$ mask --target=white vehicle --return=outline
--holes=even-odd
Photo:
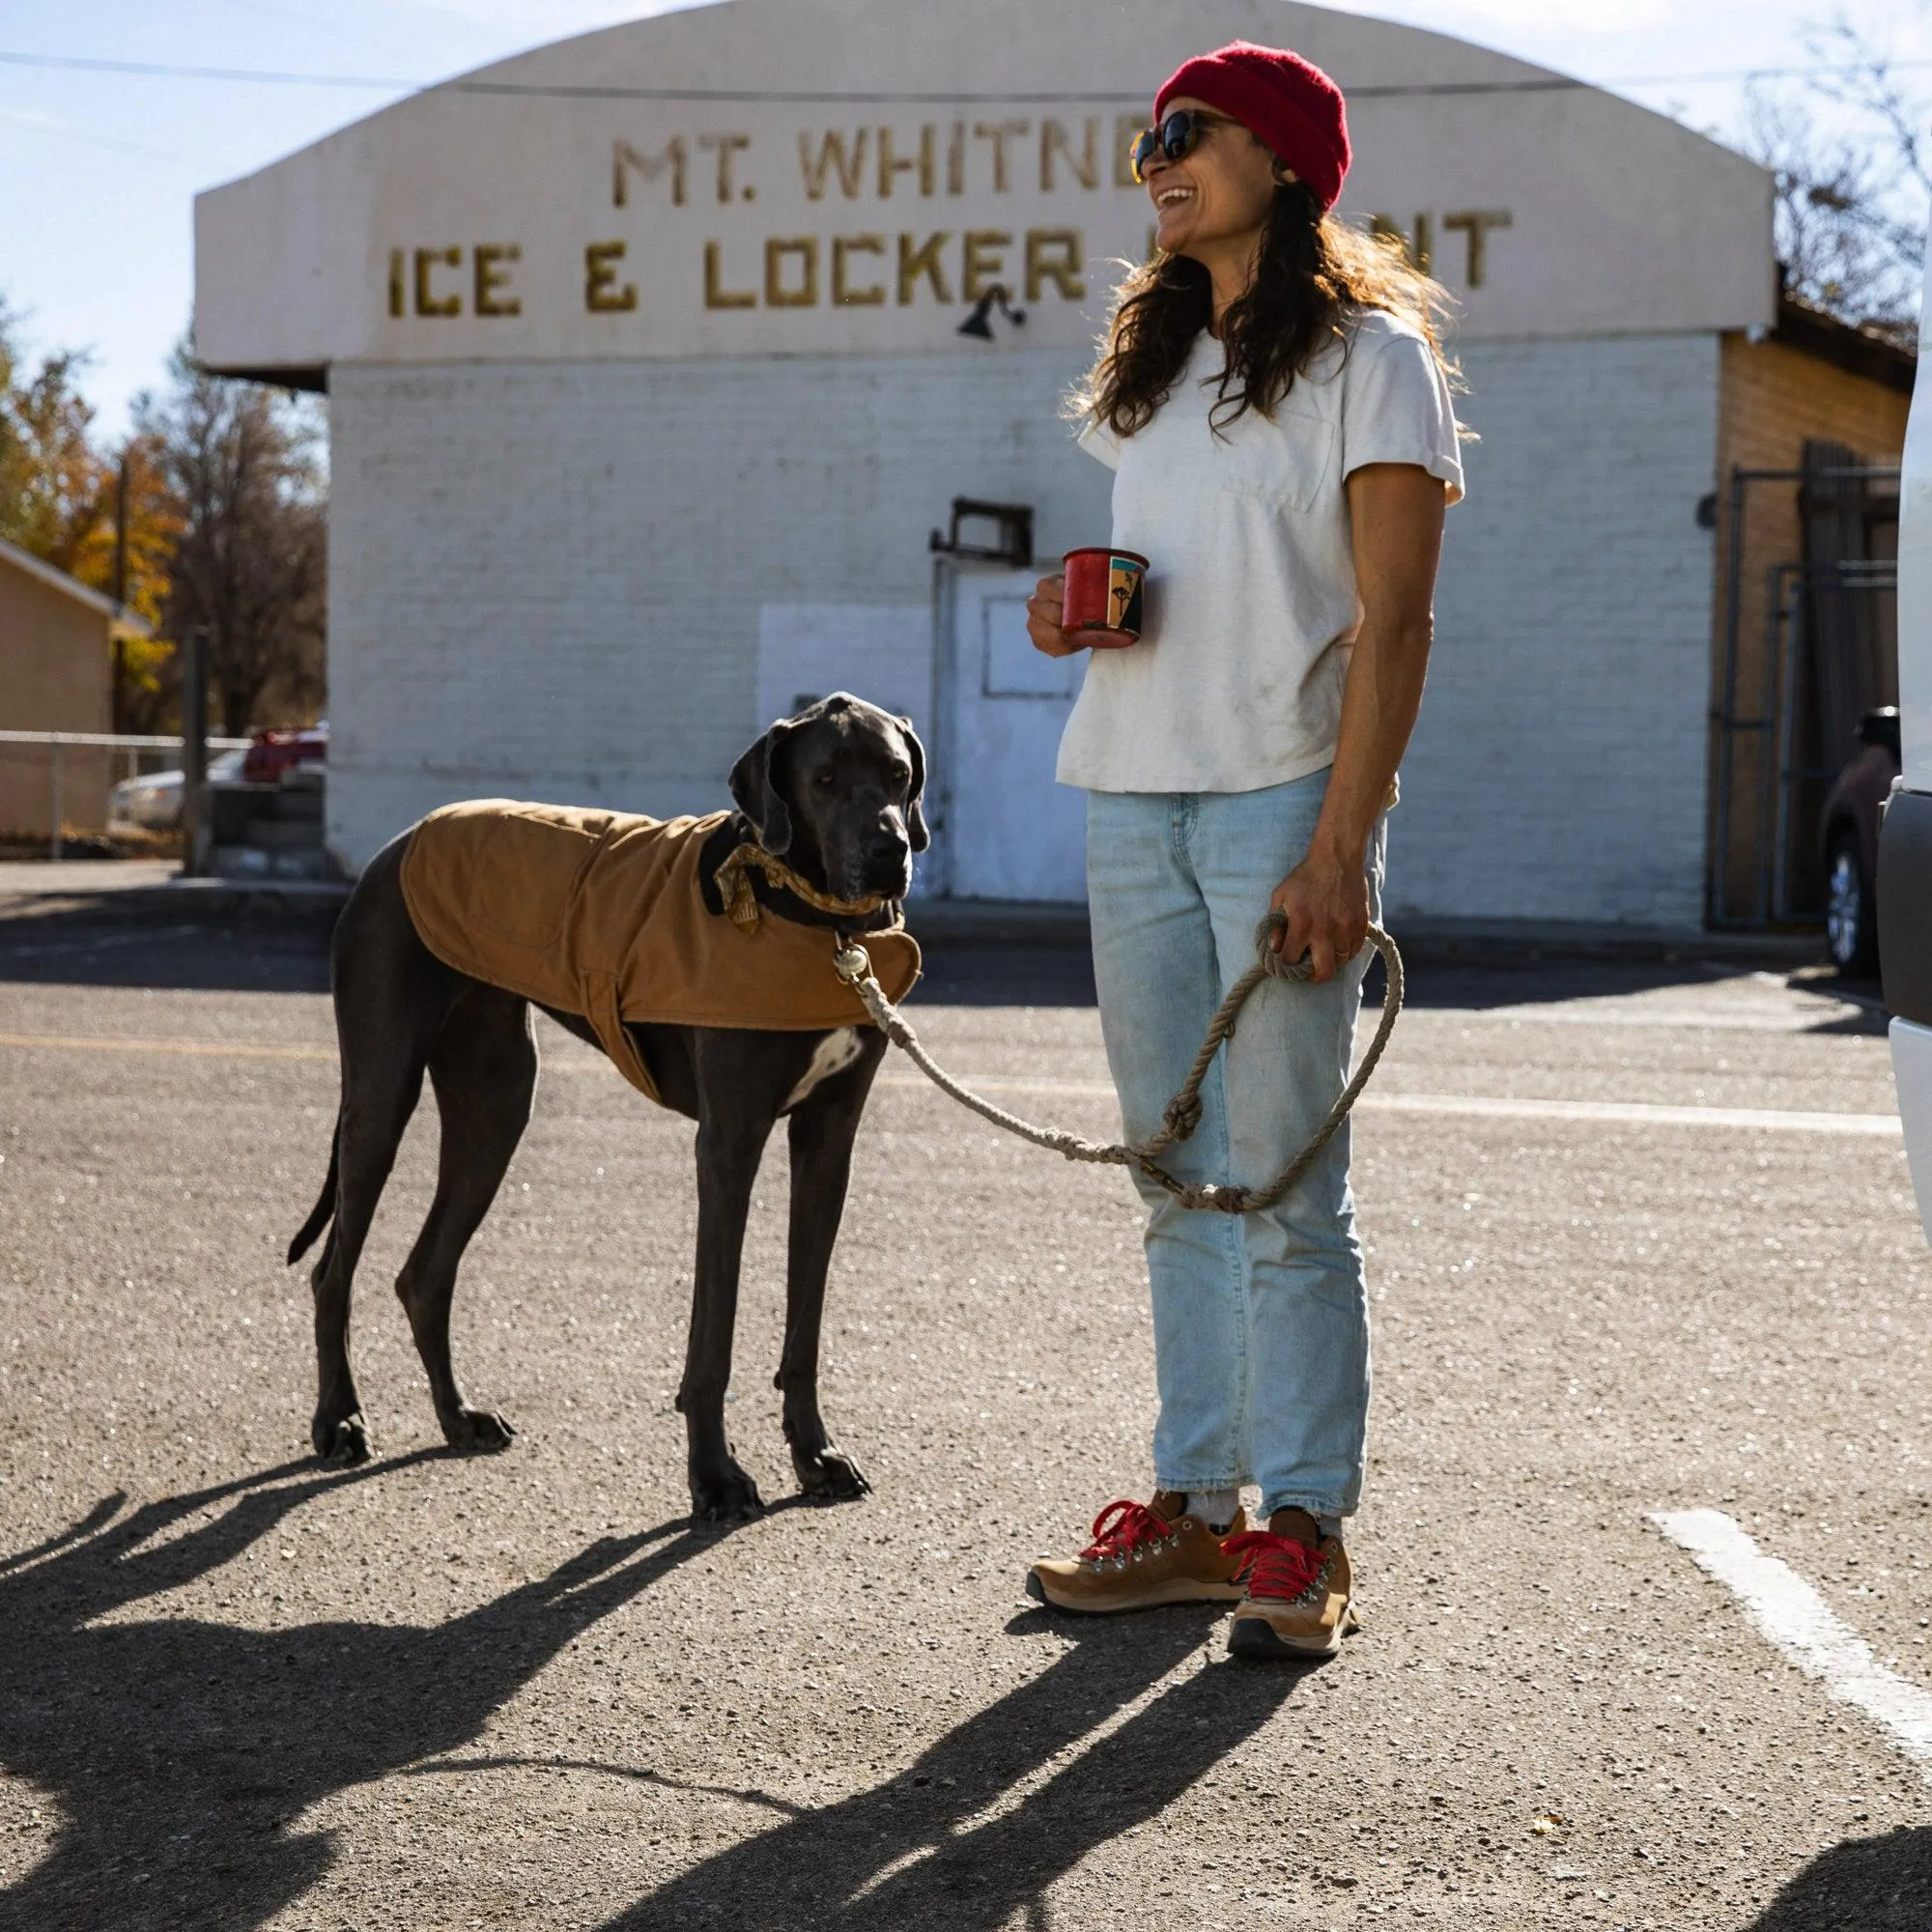
[[[1897,626],[1902,773],[1889,799],[1880,838],[1879,947],[1895,1080],[1909,1163],[1922,1224],[1932,1239],[1932,383],[1924,373],[1932,351],[1932,288],[1928,288],[1920,327],[1918,373],[1909,418],[1900,492]]]
[[[109,797],[109,829],[124,827],[157,831],[176,830],[181,823],[184,775],[179,768],[131,778],[113,785]],[[240,782],[245,751],[232,748],[209,760],[208,779],[212,784]]]

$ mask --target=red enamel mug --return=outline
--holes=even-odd
[[[1063,630],[1078,636],[1082,643],[1101,648],[1124,647],[1139,640],[1143,623],[1145,577],[1150,567],[1148,558],[1120,549],[1089,547],[1066,552],[1063,561],[1065,574]]]

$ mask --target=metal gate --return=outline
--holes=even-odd
[[[1713,810],[1707,888],[1707,923],[1715,928],[1814,924],[1823,917],[1823,885],[1817,824],[1825,795],[1858,748],[1858,727],[1866,711],[1896,702],[1896,570],[1899,470],[1859,463],[1842,445],[1809,441],[1800,469],[1733,471],[1727,506],[1720,668],[1714,715]],[[1747,570],[1747,530],[1753,503],[1764,491],[1795,490],[1803,554],[1763,565],[1755,583]]]

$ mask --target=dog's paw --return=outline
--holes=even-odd
[[[496,1411],[471,1407],[466,1405],[442,1424],[447,1444],[457,1453],[492,1453],[507,1448],[515,1435],[514,1428]]]
[[[812,1457],[793,1457],[802,1493],[821,1500],[852,1500],[871,1492],[871,1485],[854,1461],[842,1451],[828,1445]]]
[[[748,1521],[762,1514],[764,1507],[755,1483],[735,1462],[709,1475],[692,1477],[692,1523],[694,1527],[714,1527]]]
[[[371,1444],[367,1424],[359,1410],[338,1419],[328,1419],[318,1413],[312,1424],[311,1438],[317,1456],[327,1465],[340,1467],[358,1465],[371,1460]]]

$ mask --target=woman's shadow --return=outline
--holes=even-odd
[[[272,1533],[308,1499],[346,1483],[382,1479],[418,1457],[334,1474],[299,1463],[128,1512],[112,1496],[64,1534],[0,1563],[0,1765],[49,1799],[60,1817],[39,1861],[0,1890],[0,1926],[257,1927],[303,1894],[333,1861],[330,1834],[297,1821],[330,1794],[434,1760],[457,1776],[502,1759],[449,1760],[572,1639],[696,1554],[719,1546],[677,1520],[632,1537],[601,1539],[551,1574],[437,1626],[332,1622],[268,1632],[176,1615],[128,1621],[130,1605],[209,1577]],[[1198,1650],[1213,1618],[1184,1612],[1061,1626],[1029,1612],[1008,1634],[1078,1639],[1042,1671],[942,1737],[906,1770],[847,1800],[809,1810],[701,1863],[616,1916],[613,1926],[643,1928],[718,1916],[751,1926],[999,1925],[1100,1844],[1151,1818],[1279,1709],[1300,1674],[1211,1664],[1165,1679]],[[602,1768],[655,1778],[644,1765]]]
[[[605,1932],[636,1932],[723,1920],[736,1927],[876,1929],[1001,1927],[1020,1913],[1041,1924],[1046,1888],[1107,1842],[1158,1816],[1226,1754],[1253,1737],[1290,1697],[1307,1671],[1214,1662],[1165,1679],[1198,1653],[1218,1613],[1167,1610],[1148,1617],[1054,1621],[1033,1611],[1007,1626],[1010,1634],[1057,1634],[1074,1641],[1049,1667],[942,1737],[903,1772],[844,1801],[812,1810],[706,1861],[609,1922]],[[1149,1923],[1189,1923],[1200,1898],[1140,1896],[1164,1864],[1151,1840],[1145,1856],[1124,1856],[1120,1874]]]

